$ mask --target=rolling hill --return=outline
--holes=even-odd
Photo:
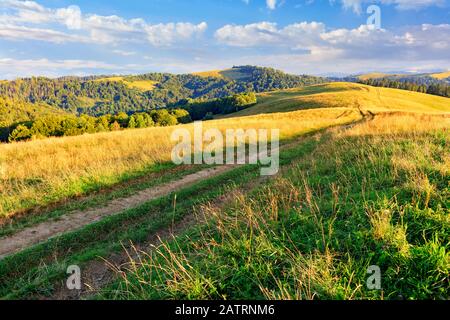
[[[274,92],[262,93],[258,95],[258,104],[255,106],[224,117],[252,116],[251,115],[268,113],[289,112],[300,109],[345,108],[361,109],[363,112],[369,110],[374,113],[395,111],[423,113],[450,113],[450,100],[447,98],[420,93],[387,88],[378,88],[361,84],[351,83],[340,83],[338,82],[295,89],[283,90]]]
[[[219,78],[231,80],[236,81],[245,81],[251,78],[252,74],[248,68],[242,67],[233,67],[233,68],[222,70],[214,70],[202,72],[193,73],[193,75],[199,76],[205,78]]]
[[[450,105],[447,98],[393,89],[378,88],[352,83],[329,83],[300,88],[259,93],[257,104],[244,110],[203,123],[205,129],[276,129],[281,129],[280,173],[270,179],[260,178],[260,165],[226,166],[185,165],[177,166],[170,161],[174,142],[169,139],[174,129],[184,128],[192,133],[193,125],[126,130],[71,137],[53,138],[0,145],[0,298],[5,299],[91,298],[122,299],[396,299],[400,294],[407,299],[443,297],[450,291],[444,279],[448,276],[448,204],[448,156],[447,152]],[[65,286],[67,266],[75,264],[83,269],[83,292],[68,292]],[[367,267],[379,264],[385,271],[382,291],[366,290]]]
[[[42,78],[20,79],[0,83],[0,95],[11,99],[20,100],[30,103],[44,103],[71,113],[98,116],[108,114],[116,114],[120,112],[131,113],[161,108],[184,99],[213,99],[250,91],[260,92],[297,87],[326,82],[324,78],[302,75],[291,75],[274,69],[251,66],[241,66],[216,73],[214,77],[207,77],[189,74],[180,75],[172,74],[150,73],[138,75],[122,76],[78,77],[66,77],[55,79]]]
[[[407,73],[403,74],[399,73],[378,73],[378,72],[363,74],[356,75],[348,77],[345,77],[341,80],[348,81],[362,81],[382,79],[386,79],[403,82],[409,82],[419,84],[450,84],[450,73],[448,70],[447,72],[435,73],[423,73],[419,74]]]
[[[113,77],[99,78],[93,81],[104,82],[119,82],[123,83],[129,87],[129,88],[136,89],[140,90],[144,92],[151,91],[155,88],[158,83],[157,81],[147,80],[134,80],[127,77],[115,76]]]

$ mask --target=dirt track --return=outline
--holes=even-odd
[[[91,209],[84,211],[77,211],[63,216],[56,221],[48,221],[32,226],[12,235],[0,239],[0,259],[4,257],[64,233],[79,229],[89,224],[102,220],[103,218],[117,214],[125,210],[139,206],[139,205],[166,195],[191,185],[206,178],[218,175],[232,169],[234,166],[223,166],[215,168],[207,169],[188,175],[176,181],[143,190],[129,197],[116,199],[110,202],[103,207]]]

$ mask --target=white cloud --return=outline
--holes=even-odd
[[[90,39],[82,36],[77,35],[73,35],[62,32],[57,31],[50,29],[36,28],[32,28],[24,26],[13,25],[9,24],[4,24],[0,23],[0,38],[3,38],[11,40],[34,40],[50,42],[56,43],[75,42],[90,42]]]
[[[64,22],[68,29],[78,30],[81,29],[82,25],[82,14],[80,8],[77,6],[72,5],[67,8],[63,8],[59,9],[56,10],[56,18]]]
[[[342,6],[346,9],[352,9],[356,13],[360,14],[362,11],[362,5],[365,3],[377,3],[389,5],[395,5],[396,8],[400,10],[416,10],[431,6],[440,6],[444,4],[446,0],[341,0]],[[335,2],[335,0],[330,0],[330,2]]]
[[[275,10],[277,5],[277,0],[266,0],[266,4],[269,9],[271,10]]]
[[[185,41],[191,39],[195,36],[203,33],[207,28],[207,24],[203,22],[197,25],[189,23],[173,23],[153,25],[148,25],[143,28],[146,32],[147,38],[150,43],[156,46],[162,46],[166,44],[172,44],[178,41]]]
[[[214,37],[220,42],[231,46],[242,47],[264,46],[276,44],[286,46],[298,47],[298,46],[307,44],[318,39],[320,34],[325,31],[325,25],[317,22],[303,22],[289,25],[281,29],[279,29],[276,23],[266,22],[244,25],[227,25],[217,30]]]
[[[33,1],[4,0],[0,2],[0,18],[0,30],[5,28],[9,29],[0,34],[9,39],[32,39],[51,42],[64,42],[63,34],[67,34],[67,41],[73,41],[77,39],[89,40],[90,42],[97,43],[142,42],[146,40],[151,44],[157,46],[168,46],[192,39],[202,34],[207,28],[205,21],[198,24],[188,23],[149,24],[141,18],[133,19],[127,19],[117,16],[104,16],[93,14],[83,14],[78,6],[72,5],[66,8],[50,9],[44,7]],[[39,36],[27,34],[21,31],[26,28]],[[60,28],[65,27],[68,33],[63,33]],[[46,32],[46,37],[40,36],[45,28]],[[54,29],[54,24],[60,25],[59,29]],[[36,25],[45,26],[44,28],[36,28]]]
[[[234,47],[260,48],[275,45],[279,48],[286,48],[290,50],[302,50],[312,55],[329,52],[339,53],[340,57],[376,59],[398,57],[421,59],[440,59],[447,58],[450,47],[450,24],[434,25],[426,24],[402,29],[395,32],[387,30],[377,30],[373,26],[363,25],[354,29],[327,29],[323,23],[313,22],[305,22],[293,24],[280,28],[275,23],[261,22],[247,25],[227,25],[216,31],[215,38],[219,43]]]
[[[118,50],[113,50],[112,52],[119,55],[124,56],[132,56],[137,54],[137,53],[133,51],[128,51],[122,50],[116,49]]]

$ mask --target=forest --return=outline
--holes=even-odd
[[[4,82],[0,83],[0,96],[10,99],[32,103],[44,103],[71,113],[80,115],[84,114],[95,116],[124,112],[128,114],[166,107],[167,105],[176,103],[184,99],[211,99],[222,98],[245,92],[260,92],[291,88],[326,82],[324,78],[302,75],[290,75],[274,69],[250,66],[241,66],[232,68],[242,76],[236,79],[221,77],[202,77],[190,74],[178,75],[173,74],[151,73],[135,76],[127,76],[122,78],[128,81],[151,80],[157,82],[153,90],[145,91],[131,88],[121,81],[111,81],[106,78],[103,82],[102,77],[68,77],[53,79],[41,77]]]
[[[129,128],[137,128],[172,125],[197,120],[206,120],[217,114],[225,114],[236,111],[256,103],[256,93],[304,86],[326,82],[325,78],[302,75],[290,75],[274,69],[250,66],[235,66],[231,70],[234,77],[203,77],[191,74],[178,75],[165,73],[152,73],[120,77],[120,82],[110,76],[64,77],[54,79],[39,77],[0,82],[0,142],[27,140],[32,138],[56,136],[68,136]],[[141,90],[126,84],[134,81],[150,81],[155,83],[153,90]]]
[[[22,141],[37,138],[68,136],[81,135],[87,133],[93,133],[109,131],[116,131],[128,128],[144,128],[158,126],[171,126],[192,121],[187,110],[177,109],[168,110],[166,109],[160,109],[147,112],[142,112],[129,115],[123,112],[113,115],[105,115],[98,117],[94,117],[87,115],[76,116],[68,114],[66,115],[50,115],[41,117],[34,121],[29,121],[15,124],[9,128],[10,130],[4,132],[0,139],[5,142]]]
[[[450,85],[441,82],[441,83],[434,82],[430,84],[424,83],[408,82],[396,80],[392,80],[385,78],[380,79],[373,79],[363,80],[357,81],[360,83],[373,86],[380,87],[400,89],[405,90],[424,93],[440,96],[446,97],[450,97]]]
[[[170,126],[192,122],[194,120],[210,120],[217,114],[226,114],[238,111],[257,103],[256,93],[250,92],[217,99],[205,100],[186,99],[171,105],[166,108],[128,114],[124,112],[102,115],[97,117],[84,114],[79,116],[65,112],[48,112],[45,108],[38,110],[35,105],[28,103],[16,103],[0,98],[0,110],[6,110],[5,106],[19,106],[22,111],[30,116],[30,119],[16,118],[21,120],[7,122],[4,116],[4,123],[0,123],[0,141],[5,142],[22,141],[38,138],[82,135],[86,133],[93,133],[126,129],[143,128],[158,126]],[[15,119],[13,114],[9,119]],[[5,115],[10,114],[5,111]]]
[[[250,106],[257,104],[257,98],[254,92],[238,94],[228,97],[208,100],[200,99],[185,99],[173,105],[172,107],[181,108],[188,111],[192,120],[208,120],[212,119],[214,115],[221,114],[228,114],[239,111]]]

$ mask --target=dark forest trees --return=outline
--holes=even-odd
[[[435,83],[429,84],[412,82],[408,82],[396,80],[392,80],[385,78],[380,79],[376,79],[362,80],[358,83],[379,87],[392,88],[405,90],[424,93],[446,97],[450,97],[450,86],[444,83]]]
[[[254,92],[238,94],[228,97],[209,100],[205,100],[197,99],[199,100],[190,99],[181,101],[173,107],[182,108],[188,111],[193,121],[194,120],[207,120],[211,119],[213,115],[220,114],[227,114],[239,111],[257,103],[257,99]]]
[[[4,141],[21,141],[36,138],[71,136],[81,135],[87,133],[92,133],[108,131],[115,131],[128,128],[144,128],[156,126],[170,126],[191,121],[189,115],[186,110],[171,110],[162,109],[158,110],[153,110],[149,112],[137,113],[130,116],[124,113],[120,113],[116,115],[106,115],[99,117],[94,117],[86,115],[82,115],[78,117],[74,115],[56,115],[44,116],[36,120],[19,123],[12,126],[7,137]]]
[[[226,97],[246,92],[259,92],[290,88],[321,83],[327,80],[319,77],[290,75],[274,69],[249,66],[240,66],[233,69],[242,76],[236,79],[213,77],[206,78],[191,74],[179,75],[155,73],[122,77],[125,81],[149,80],[158,82],[152,91],[143,91],[129,86],[123,81],[112,81],[107,78],[83,77],[84,78],[70,77],[51,79],[41,77],[4,82],[0,83],[0,96],[30,103],[43,103],[74,114],[84,114],[95,116],[124,112],[128,114],[162,108],[185,99],[201,99],[206,100]]]

